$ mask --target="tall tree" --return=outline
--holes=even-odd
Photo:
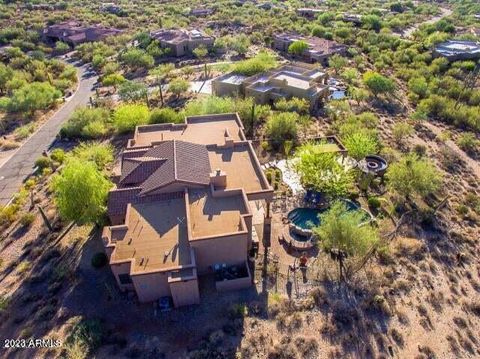
[[[65,166],[61,172],[53,178],[52,184],[55,202],[62,218],[82,224],[87,223],[99,223],[106,209],[106,203],[108,192],[112,184],[93,162],[73,158],[68,160]]]
[[[364,212],[358,211],[349,211],[344,202],[338,201],[332,205],[328,211],[320,215],[320,226],[313,228],[313,232],[319,237],[321,245],[325,251],[332,253],[332,258],[339,263],[340,275],[341,279],[350,277],[360,266],[365,264],[365,258],[371,254],[379,244],[380,240],[377,229],[369,224],[364,223],[366,219]]]

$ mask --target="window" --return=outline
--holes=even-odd
[[[128,284],[132,283],[132,282],[131,278],[129,274],[119,274],[118,277],[121,284]]]

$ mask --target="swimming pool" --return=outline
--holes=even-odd
[[[320,223],[319,215],[328,210],[328,208],[322,209],[310,208],[306,208],[300,207],[296,208],[289,212],[287,218],[296,226],[303,229],[308,230],[321,224]],[[365,219],[366,221],[371,219],[371,215],[369,213],[353,202],[348,200],[343,200],[346,206],[348,211],[361,210],[365,213]]]

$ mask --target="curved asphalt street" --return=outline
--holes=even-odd
[[[70,116],[74,109],[78,106],[86,105],[94,92],[94,85],[97,81],[98,77],[84,65],[82,66],[72,63],[78,69],[79,82],[77,90],[57,112],[44,124],[13,154],[11,158],[0,167],[0,205],[6,205],[18,190],[25,179],[33,170],[35,162],[42,154],[46,150],[52,145],[63,124]]]

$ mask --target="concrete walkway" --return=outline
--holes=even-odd
[[[68,119],[77,106],[86,105],[89,101],[89,97],[93,95],[94,91],[93,86],[97,81],[98,77],[85,66],[77,66],[78,71],[79,81],[77,90],[57,112],[44,124],[13,154],[11,158],[0,167],[0,205],[6,205],[18,190],[25,179],[33,170],[35,162],[42,154],[42,152],[48,149],[54,141],[61,128],[63,123]]]

